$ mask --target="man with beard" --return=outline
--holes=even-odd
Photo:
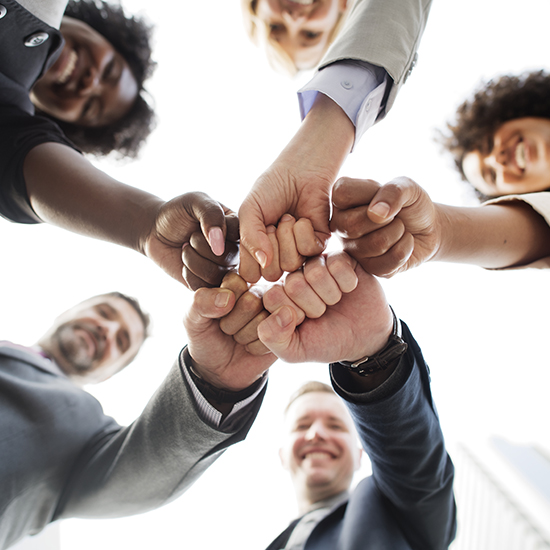
[[[157,508],[177,498],[231,445],[245,438],[262,401],[266,381],[265,372],[275,359],[271,354],[249,358],[243,347],[232,343],[234,338],[206,331],[204,313],[219,318],[231,312],[236,302],[234,292],[227,289],[207,289],[196,294],[186,322],[190,351],[200,357],[223,337],[239,348],[224,365],[224,374],[215,377],[223,390],[223,418],[215,395],[204,396],[200,377],[196,385],[186,363],[187,346],[139,417],[129,427],[123,427],[104,414],[98,400],[78,386],[104,381],[133,361],[147,335],[148,319],[135,300],[119,293],[95,296],[62,313],[33,348],[0,341],[0,523],[0,549],[8,548],[26,535],[36,534],[51,522],[68,517],[105,518],[133,515]],[[253,317],[261,305],[261,298],[245,291],[244,300]],[[232,318],[236,326],[247,325],[249,312],[238,310]],[[213,411],[214,420],[204,422],[197,412],[201,407]],[[201,376],[207,376],[213,366],[205,360],[200,369]],[[208,385],[209,392],[216,392],[216,382]]]

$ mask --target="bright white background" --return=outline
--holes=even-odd
[[[144,12],[157,25],[155,55],[159,65],[149,88],[156,99],[159,123],[139,162],[116,167],[111,161],[100,166],[115,177],[168,199],[189,190],[203,190],[236,210],[252,184],[294,134],[300,122],[295,92],[305,77],[290,82],[268,69],[260,53],[247,41],[242,28],[238,1],[182,2],[126,0],[124,4],[131,12]],[[450,447],[459,440],[473,445],[494,433],[519,443],[535,443],[549,450],[548,355],[548,274],[540,271],[490,272],[470,266],[433,263],[383,283],[392,304],[414,332],[432,369],[433,391]],[[435,127],[441,127],[472,87],[496,74],[547,67],[550,6],[546,0],[449,0],[435,1],[419,53],[419,61],[387,119],[366,134],[340,174],[386,181],[398,175],[408,175],[425,187],[436,201],[454,204],[475,204],[472,198],[432,139]],[[112,380],[91,389],[103,404],[106,412],[123,424],[133,421],[168,370],[186,340],[181,321],[192,294],[171,280],[149,261],[133,252],[73,235],[49,226],[17,226],[0,220],[2,255],[0,337],[31,345],[57,313],[90,295],[116,289],[139,297],[154,319],[153,335],[132,366]],[[65,549],[129,548],[144,549],[222,548],[245,550],[265,547],[296,513],[290,483],[278,463],[280,413],[291,391],[307,379],[328,380],[326,365],[292,365],[278,363],[272,367],[269,389],[261,412],[246,441],[228,451],[186,495],[163,509],[133,518],[104,521],[69,520],[62,525],[62,542]]]

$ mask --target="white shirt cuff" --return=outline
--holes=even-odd
[[[322,93],[330,98],[340,106],[355,126],[355,142],[359,141],[362,136],[375,122],[380,112],[385,93],[388,76],[384,69],[365,62],[349,61],[343,61],[334,63],[317,72],[309,83],[302,87],[298,92],[301,116],[303,120],[311,108],[318,93]]]
[[[187,382],[190,388],[195,401],[200,418],[211,427],[218,429],[222,423],[222,413],[213,407],[205,398],[195,384],[188,370],[189,366],[185,361],[185,356],[182,352],[181,356],[183,360],[185,368],[182,369]],[[245,399],[234,404],[232,410],[223,420],[224,425],[228,424],[235,414],[256,399],[264,388],[268,378],[265,374],[263,382],[259,387],[252,395]]]

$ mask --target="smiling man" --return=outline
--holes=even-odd
[[[281,462],[291,475],[300,516],[268,546],[268,550],[445,550],[453,540],[456,526],[453,486],[454,468],[447,452],[431,393],[428,369],[418,345],[406,325],[395,317],[377,280],[356,265],[357,285],[353,291],[342,294],[340,301],[326,300],[332,272],[310,258],[302,271],[294,273],[283,285],[271,287],[263,297],[264,307],[273,314],[259,324],[258,337],[268,349],[287,362],[317,361],[330,363],[330,377],[333,388],[319,382],[308,382],[294,394],[286,410],[284,439],[280,452]],[[352,480],[361,458],[362,448],[371,460],[373,475],[365,478],[351,491]],[[319,298],[328,306],[322,315],[311,316],[311,306]],[[316,293],[309,301],[301,299],[310,289]]]
[[[38,340],[37,345],[67,377],[78,385],[102,382],[121,370],[135,358],[147,335],[148,319],[135,300],[118,293],[111,293],[90,298],[60,315],[50,329]]]
[[[359,468],[362,451],[358,444],[357,436],[352,420],[343,403],[329,386],[320,382],[313,381],[303,385],[292,397],[287,407],[285,416],[286,438],[280,450],[280,457],[284,468],[288,470],[292,478],[298,502],[299,511],[304,514],[325,507],[328,503],[333,504],[346,501],[349,497],[349,490],[354,473]]]
[[[177,498],[232,444],[244,439],[259,409],[265,390],[265,371],[274,361],[272,355],[253,357],[217,328],[218,318],[231,312],[236,300],[230,289],[204,289],[197,293],[186,323],[189,343],[139,416],[126,428],[104,414],[99,401],[78,386],[105,380],[129,364],[138,352],[147,335],[148,319],[135,300],[119,293],[109,293],[88,299],[60,315],[35,347],[27,347],[0,341],[0,550],[6,549],[25,536],[37,534],[49,523],[66,518],[110,518],[142,513],[159,507]],[[232,318],[239,328],[248,322],[248,306],[256,314],[261,299],[244,291],[245,304]],[[220,363],[207,360],[218,344],[231,347],[235,353],[223,365],[223,374],[216,373]],[[201,358],[201,364],[192,370],[187,358]],[[209,395],[204,397],[200,382],[207,378]],[[216,399],[218,392],[223,394],[223,418],[220,404]],[[133,388],[129,384],[119,398],[123,399]],[[208,420],[204,420],[198,413],[204,409],[208,411]]]

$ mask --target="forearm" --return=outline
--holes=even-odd
[[[72,474],[54,519],[73,517],[96,518],[119,517],[146,512],[174,500],[189,488],[223,452],[228,447],[245,438],[257,414],[263,398],[263,392],[256,400],[235,428],[229,431],[222,431],[212,427],[198,417],[192,393],[181,371],[183,365],[180,358],[137,420],[131,426],[98,437],[83,452]]]
[[[334,182],[342,165],[350,152],[354,141],[355,129],[352,123],[345,113],[336,103],[326,96],[320,93],[296,134],[276,160],[284,163],[288,161],[299,168],[305,168],[311,172],[315,171],[320,178],[320,183],[329,186]]]
[[[439,204],[436,205],[441,238],[439,248],[432,260],[474,264],[488,268],[500,268],[526,264],[550,255],[550,228],[543,218],[528,205],[518,201],[518,202],[469,208],[448,206]]]
[[[119,182],[97,169],[82,156],[66,146],[54,143],[46,143],[33,148],[25,159],[24,172],[28,195],[33,209],[43,221],[83,235],[107,241],[142,252],[144,239],[149,233],[158,210],[163,203],[161,199],[146,192]]]
[[[452,487],[454,471],[451,461],[446,452],[442,431],[432,401],[428,370],[419,347],[407,327],[403,324],[403,338],[408,344],[408,351],[401,359],[392,376],[375,391],[363,394],[343,393],[338,374],[332,369],[332,380],[336,390],[347,402],[363,446],[371,460],[377,486],[391,504],[402,528],[415,548],[437,549],[446,548],[452,539],[455,527],[455,510]]]

